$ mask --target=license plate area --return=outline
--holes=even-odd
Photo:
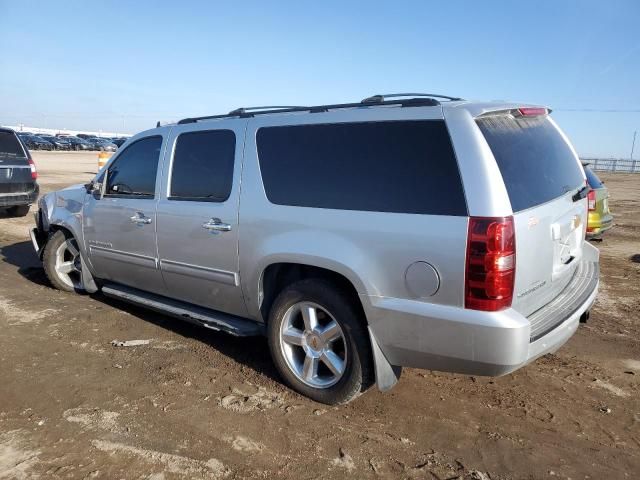
[[[576,264],[576,260],[581,257],[583,234],[582,216],[575,212],[570,212],[569,214],[562,217],[551,225],[551,232],[554,245],[552,281],[563,279],[572,274]]]

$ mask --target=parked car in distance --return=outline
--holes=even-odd
[[[54,145],[50,142],[39,137],[35,135],[20,135],[21,139],[28,149],[33,150],[47,150],[49,151],[55,149]]]
[[[112,139],[112,143],[114,143],[118,148],[120,147],[126,142],[127,138],[122,137],[120,138],[116,138]]]
[[[317,401],[333,405],[348,402],[375,383],[384,391],[396,384],[403,366],[479,375],[505,375],[562,346],[586,318],[598,291],[599,251],[584,239],[587,221],[587,185],[580,161],[545,107],[499,102],[482,103],[426,94],[400,94],[387,96],[377,95],[352,104],[236,110],[221,116],[192,118],[137,134],[119,150],[89,184],[74,186],[43,196],[31,237],[51,284],[62,291],[97,291],[212,329],[239,336],[266,335],[272,358],[283,380],[297,391]]]
[[[589,166],[590,163],[582,162],[583,167],[586,175],[589,188],[588,195],[588,220],[586,234],[589,239],[600,239],[604,233],[613,226],[613,216],[610,211],[608,202],[609,196],[608,190],[604,184]]]
[[[26,216],[29,211],[30,205],[36,201],[39,193],[39,187],[37,181],[37,170],[28,150],[13,130],[5,128],[0,128],[0,208],[4,209],[12,216],[21,217]]]
[[[85,140],[93,146],[95,151],[96,150],[114,152],[117,150],[117,146],[108,140],[101,138],[93,137]]]
[[[47,141],[52,144],[55,150],[67,150],[65,151],[71,150],[71,145],[65,137],[58,137],[47,135],[42,135],[38,137]]]
[[[95,135],[85,134],[81,134],[80,133],[76,134],[77,137],[85,140],[89,138],[93,138],[94,136]]]
[[[72,150],[92,150],[92,145],[84,139],[74,136],[70,136],[66,138],[70,145]]]

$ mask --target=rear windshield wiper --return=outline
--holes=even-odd
[[[586,197],[588,193],[589,187],[585,185],[586,186],[581,187],[572,197],[573,202],[576,202]]]

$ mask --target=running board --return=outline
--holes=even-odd
[[[201,307],[122,285],[110,283],[102,287],[101,291],[104,295],[144,307],[210,329],[227,333],[236,336],[258,336],[265,335],[265,328],[262,324],[237,316]]]

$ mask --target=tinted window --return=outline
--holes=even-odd
[[[495,115],[479,119],[477,122],[492,151],[501,172],[514,212],[520,211],[547,202],[583,185],[584,181],[580,166],[569,146],[546,116],[523,118],[510,115]]]
[[[132,144],[123,151],[108,169],[106,193],[112,195],[122,195],[142,197],[153,197],[155,191],[156,175],[162,141],[162,137],[154,136],[139,140]]]
[[[584,166],[584,168],[588,183],[591,188],[596,189],[603,187],[603,185],[601,181],[597,176],[591,169],[590,167],[586,166]]]
[[[186,133],[179,136],[177,140],[174,156],[171,177],[170,200],[195,200],[225,202],[231,193],[234,164],[235,150],[235,134],[229,130],[215,130]]]
[[[462,216],[468,215],[458,169],[448,132],[443,121],[394,121],[390,122],[349,123],[260,128],[257,135],[259,161],[266,193],[270,201],[277,204],[335,209]]]
[[[0,131],[0,162],[9,158],[26,158],[25,153],[21,145],[19,140],[13,132]]]

